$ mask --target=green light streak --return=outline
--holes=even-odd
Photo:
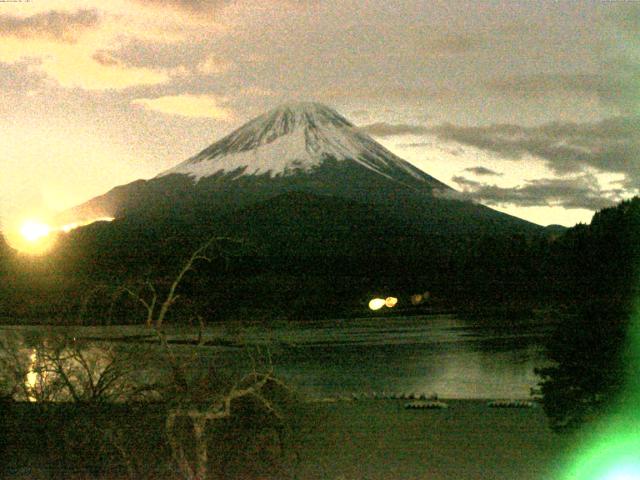
[[[627,381],[619,406],[613,410],[590,432],[584,433],[583,440],[578,447],[577,453],[559,478],[563,480],[640,480],[640,313],[640,308],[635,308],[636,313],[631,320],[624,353],[627,366]]]
[[[622,480],[631,479],[636,480],[640,479],[640,436],[635,432],[622,432],[617,429],[613,429],[607,434],[599,436],[592,446],[582,451],[562,478],[566,480]],[[628,426],[624,429],[629,430]]]

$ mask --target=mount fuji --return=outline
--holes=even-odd
[[[140,223],[171,222],[199,226],[216,223],[225,230],[250,234],[253,225],[270,225],[275,229],[289,222],[291,227],[305,225],[309,235],[325,230],[327,221],[335,228],[351,231],[361,223],[377,226],[383,236],[385,229],[408,229],[413,234],[469,234],[537,231],[538,226],[478,204],[459,200],[455,190],[396,156],[334,110],[318,103],[305,102],[284,104],[252,120],[194,156],[148,180],[139,180],[119,187],[61,214],[59,223],[79,222],[107,216],[119,219],[136,219]],[[366,215],[366,223],[354,217]]]
[[[515,245],[514,253],[531,238],[546,235],[542,227],[459,198],[458,192],[390,152],[335,111],[315,103],[286,104],[252,120],[194,156],[148,180],[125,184],[60,215],[60,224],[89,221],[101,217],[115,217],[112,222],[94,222],[61,235],[54,254],[60,269],[89,283],[97,280],[119,284],[145,278],[164,286],[196,248],[214,236],[234,239],[217,245],[230,255],[199,266],[183,287],[202,304],[197,308],[214,318],[282,315],[287,318],[337,317],[363,311],[372,295],[395,296],[431,291],[436,299],[458,299],[471,278],[482,278],[482,285],[495,276],[492,269],[480,274],[491,260],[481,252],[511,251],[504,245]],[[517,254],[508,261],[521,262]]]
[[[114,222],[80,228],[69,235],[68,252],[109,252],[115,259],[125,256],[148,257],[162,255],[160,246],[177,239],[186,251],[213,234],[241,239],[254,246],[254,256],[271,264],[285,258],[285,270],[302,268],[310,257],[321,266],[337,261],[344,265],[353,260],[361,263],[376,258],[433,258],[437,255],[451,254],[471,239],[488,235],[539,234],[543,229],[539,226],[472,202],[460,200],[455,190],[390,152],[331,108],[315,103],[297,103],[283,105],[254,119],[194,156],[149,180],[139,180],[117,188],[59,215],[59,223],[83,222],[102,217],[116,217]]]
[[[329,159],[338,164],[344,163],[366,169],[391,181],[409,188],[449,188],[387,150],[332,109],[317,103],[297,103],[283,105],[255,119],[186,161],[159,175],[160,177],[172,174],[187,174],[196,180],[217,175],[230,175],[232,179],[248,175],[256,176],[267,175],[272,178],[314,173]]]

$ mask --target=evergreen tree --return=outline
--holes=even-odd
[[[547,349],[548,358],[556,365],[535,370],[542,380],[540,384],[544,409],[554,430],[559,431],[571,430],[597,418],[616,402],[624,385],[625,373],[625,361],[623,347],[625,343],[629,312],[615,309],[605,304],[595,304],[583,308],[577,315],[564,319],[548,342]]]
[[[562,319],[547,345],[548,357],[555,365],[536,370],[540,377],[544,408],[555,430],[571,429],[596,418],[617,401],[625,380],[626,353],[624,348],[629,325],[638,290],[637,277],[640,265],[640,198],[636,198],[596,213],[590,225],[579,225],[569,230],[559,242],[555,254],[558,261],[556,275],[564,295],[573,296],[573,303],[580,306],[573,316]]]

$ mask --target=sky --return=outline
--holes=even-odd
[[[595,211],[640,193],[640,3],[619,1],[556,1],[364,0],[109,0],[9,0],[0,3],[0,226],[6,230],[23,218],[45,216],[78,204],[119,185],[155,175],[188,158],[253,117],[286,101],[318,101],[335,109],[396,154],[461,192],[461,196],[543,225],[588,222]]]

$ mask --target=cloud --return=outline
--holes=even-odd
[[[640,115],[640,96],[638,92],[640,69],[638,54],[640,50],[640,2],[604,2],[608,5],[594,19],[593,28],[583,32],[585,46],[589,45],[590,55],[581,55],[577,48],[573,57],[569,55],[571,32],[567,31],[564,50],[557,51],[563,55],[555,58],[555,64],[550,63],[547,57],[537,73],[524,74],[515,70],[509,75],[506,71],[502,77],[486,80],[478,84],[493,93],[519,98],[549,102],[548,96],[566,99],[569,95],[572,102],[591,102],[595,99],[601,102],[609,112],[612,106],[619,115]],[[587,40],[591,34],[598,32],[598,36]],[[582,40],[575,37],[573,44]],[[554,58],[554,52],[550,52],[550,58]]]
[[[574,95],[583,99],[586,96],[594,97],[605,104],[617,107],[619,111],[628,114],[636,111],[639,104],[637,96],[637,79],[640,72],[636,62],[621,57],[607,61],[602,73],[554,73],[522,75],[518,75],[489,80],[482,85],[491,92],[503,95],[535,100],[544,99],[551,95],[561,96]]]
[[[514,205],[523,207],[544,206],[542,207],[558,206],[568,209],[578,209],[597,210],[614,205],[622,199],[625,192],[619,189],[607,190],[602,190],[596,178],[592,175],[585,174],[571,179],[545,178],[525,181],[525,184],[507,188],[494,185],[485,184],[459,176],[452,177],[452,181],[459,185],[463,190],[460,194],[463,199],[481,202],[490,205]]]
[[[360,118],[369,118],[371,113],[367,110],[363,109],[359,109],[352,111],[350,115],[353,117]]]
[[[629,50],[620,54],[617,58],[607,61],[603,67],[608,73],[606,78],[607,82],[603,84],[603,88],[597,92],[602,102],[614,106],[624,115],[640,115],[640,96],[638,93],[640,84],[638,80],[640,77],[640,65],[637,58],[627,53],[633,51],[640,52],[640,43],[637,36],[633,46],[630,40],[627,44]]]
[[[169,72],[157,69],[125,67],[116,63],[100,62],[93,58],[89,57],[66,55],[61,55],[56,58],[45,58],[42,63],[42,69],[62,86],[66,88],[81,88],[87,90],[112,90],[123,89],[135,86],[163,84],[170,80]]]
[[[431,129],[422,125],[395,124],[384,122],[379,122],[361,127],[359,128],[368,134],[380,137],[407,135],[420,135],[429,133]]]
[[[455,34],[447,33],[434,36],[431,36],[420,46],[427,49],[426,54],[437,55],[446,55],[466,53],[475,50],[485,44],[487,40],[484,35],[477,35],[473,36],[469,35],[456,33]]]
[[[453,176],[451,180],[455,183],[461,188],[466,191],[469,189],[473,190],[482,187],[482,183],[475,180],[469,179],[463,176]]]
[[[463,170],[474,174],[480,176],[502,176],[503,174],[482,166],[478,166],[476,167],[472,167],[466,168]]]
[[[426,141],[422,142],[418,142],[400,143],[398,145],[399,147],[408,148],[415,148],[430,147],[435,145],[435,141]],[[462,152],[457,152],[453,154],[458,154]]]
[[[158,69],[125,67],[115,62],[109,62],[107,58],[92,58],[93,53],[78,45],[62,44],[55,45],[41,41],[34,41],[24,42],[24,55],[16,55],[13,47],[21,40],[11,39],[5,42],[0,42],[0,61],[9,64],[18,64],[29,63],[29,73],[36,77],[44,75],[64,88],[81,88],[87,90],[114,90],[127,88],[140,85],[154,85],[168,82],[170,78],[169,72]]]
[[[147,109],[171,115],[178,115],[186,117],[201,118],[212,118],[220,120],[229,120],[233,117],[231,111],[219,105],[219,100],[217,97],[210,95],[181,94],[154,98],[141,98],[132,100],[132,104],[141,106]]]
[[[195,19],[199,17],[203,19],[211,19],[223,11],[230,5],[237,2],[237,0],[132,0],[139,5],[153,9],[165,9],[180,13]]]
[[[362,100],[369,102],[373,101],[386,103],[390,102],[405,101],[420,103],[427,99],[436,102],[459,97],[460,92],[447,86],[437,86],[430,84],[415,87],[381,81],[373,83],[362,79],[356,79],[351,81],[338,84],[322,85],[318,86],[317,94],[330,101],[337,99]]]
[[[10,63],[4,63],[0,62],[0,82],[3,92],[7,93],[28,94],[28,92],[41,88],[46,85],[46,76],[41,72],[37,71],[38,62],[30,61],[25,61]]]
[[[196,69],[198,73],[205,75],[214,75],[224,73],[231,69],[231,63],[224,60],[213,55],[208,55],[198,63]]]
[[[275,92],[271,90],[257,86],[249,86],[239,90],[236,96],[244,99],[248,96],[253,97],[273,97],[275,94]]]
[[[119,65],[123,67],[163,70],[173,75],[213,76],[223,74],[233,70],[234,65],[220,56],[213,55],[207,51],[211,48],[208,42],[199,43],[195,44],[191,41],[170,42],[154,41],[143,39],[131,39],[117,48],[99,49],[93,53],[92,58],[98,63],[105,66]]]
[[[168,69],[139,66],[129,66],[122,63],[116,56],[112,55],[108,47],[121,41],[122,35],[120,27],[130,19],[114,13],[99,13],[95,10],[79,9],[74,12],[61,10],[46,10],[24,18],[0,14],[0,62],[10,63],[31,62],[30,72],[36,75],[44,74],[64,88],[80,88],[86,90],[116,90],[142,85],[155,85],[168,82],[173,72]],[[134,27],[127,24],[128,34],[134,34],[138,26]],[[147,27],[148,32],[154,28],[149,20]],[[37,5],[33,8],[43,8]]]
[[[97,50],[94,55],[94,59],[99,62],[116,63],[131,67],[154,68],[162,68],[169,69],[182,66],[192,66],[203,60],[204,55],[200,51],[200,46],[187,41],[179,42],[166,42],[137,38],[133,38],[115,48]]]
[[[99,24],[100,18],[95,9],[82,9],[73,13],[62,11],[53,10],[26,17],[21,17],[10,15],[0,15],[0,36],[12,36],[20,38],[41,38],[66,43],[73,43],[77,42],[79,34]]]
[[[509,159],[522,159],[528,155],[544,159],[548,167],[560,174],[583,172],[591,168],[604,172],[621,173],[626,176],[626,187],[637,188],[640,184],[640,169],[638,165],[640,158],[640,117],[632,117],[615,117],[592,123],[555,122],[535,127],[525,127],[508,124],[477,127],[467,127],[444,124],[430,129],[442,140],[455,141],[493,152]]]
[[[119,65],[121,62],[108,51],[104,50],[99,50],[94,53],[91,58],[101,65],[106,66],[110,66]]]
[[[485,83],[486,87],[498,93],[523,97],[528,98],[539,98],[547,95],[551,93],[590,93],[603,94],[610,86],[608,78],[604,75],[598,74],[572,74],[555,73],[551,74],[541,74],[519,75],[496,79],[491,80]]]
[[[156,8],[168,8],[196,15],[209,15],[214,14],[235,3],[241,3],[237,0],[133,0],[140,5]],[[282,4],[294,7],[308,4],[313,5],[321,0],[273,0],[269,2],[262,0],[254,3],[258,4],[263,3],[268,5],[269,3]],[[249,6],[254,6],[253,2],[248,2]]]
[[[610,9],[608,19],[616,26],[621,29],[626,33],[636,36],[640,30],[640,5],[633,2],[621,2],[615,7],[617,8]]]

